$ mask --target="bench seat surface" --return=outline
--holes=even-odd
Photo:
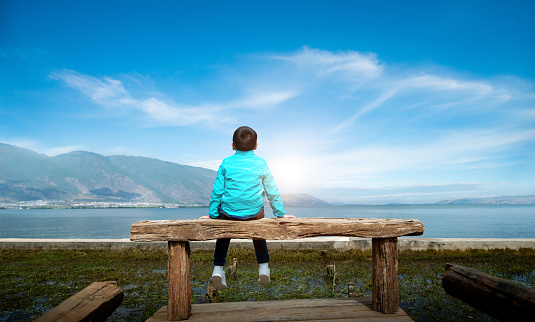
[[[265,218],[260,220],[242,221],[237,221],[210,219],[176,220],[140,221],[131,225],[131,241],[202,241],[223,238],[248,239],[286,240],[322,236],[337,236],[375,238],[386,238],[422,235],[425,229],[423,225],[419,220],[411,219],[346,218]]]

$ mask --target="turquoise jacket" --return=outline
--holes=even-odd
[[[211,218],[219,218],[218,205],[228,214],[232,216],[241,217],[249,216],[258,213],[263,205],[263,196],[266,195],[273,210],[273,214],[277,217],[283,217],[286,213],[283,208],[283,206],[278,189],[266,161],[262,158],[255,155],[253,150],[249,151],[236,151],[235,154],[223,160],[219,168],[213,188],[211,200],[209,206],[209,214]]]

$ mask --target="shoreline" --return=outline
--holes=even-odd
[[[0,238],[0,249],[50,250],[116,250],[131,249],[148,250],[167,249],[167,242],[132,242],[128,238],[122,239],[38,239],[16,238]],[[399,251],[416,250],[457,250],[480,249],[484,250],[493,249],[515,249],[528,248],[535,249],[535,238],[421,238],[399,237],[398,242]],[[371,238],[341,237],[317,237],[312,238],[289,240],[267,240],[269,250],[323,250],[327,249],[344,251],[349,250],[371,250]],[[190,242],[191,250],[210,250],[215,248],[215,240],[210,241],[196,241]],[[231,246],[236,247],[253,248],[252,240],[231,240]]]

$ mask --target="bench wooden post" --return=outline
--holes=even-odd
[[[168,321],[185,320],[191,316],[191,296],[190,273],[190,264],[189,257],[190,251],[189,242],[181,242],[169,241],[168,244]]]
[[[386,314],[392,314],[397,312],[399,303],[398,288],[398,243],[397,238],[372,238],[372,279],[373,283],[372,290],[372,304],[373,310]]]

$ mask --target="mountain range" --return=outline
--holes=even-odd
[[[435,203],[441,205],[482,205],[515,204],[519,205],[524,204],[535,204],[535,195],[516,195],[514,196],[503,196],[483,198],[463,198],[459,199],[445,200]]]
[[[207,204],[211,194],[211,190],[216,174],[213,170],[177,164],[144,157],[122,156],[104,156],[91,152],[77,151],[53,157],[49,157],[27,149],[0,143],[0,202],[6,202],[36,200],[108,201],[133,201],[138,202],[192,204]]]
[[[98,201],[111,202],[169,203],[183,205],[208,205],[212,188],[216,175],[216,171],[143,157],[115,155],[107,156],[85,151],[77,151],[52,157],[12,145],[0,143],[0,203],[40,200],[62,200],[70,202],[93,202]],[[329,203],[305,194],[289,194],[281,196],[285,205],[292,206],[325,205]]]
[[[0,203],[7,203],[40,200],[61,200],[74,203],[85,202],[103,202],[166,203],[182,205],[208,205],[217,171],[144,157],[115,155],[105,156],[92,152],[78,151],[51,157],[21,147],[0,143]],[[520,196],[500,196],[488,198],[466,198],[440,201],[434,204],[466,205],[475,204],[535,204],[535,195],[524,195]],[[303,193],[281,194],[285,206],[325,206],[333,204]]]

